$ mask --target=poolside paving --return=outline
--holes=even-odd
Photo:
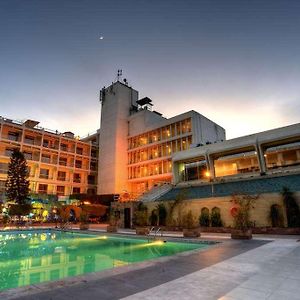
[[[128,300],[147,299],[181,299],[219,299],[223,300],[272,299],[300,299],[300,246],[299,237],[283,236],[267,236],[255,235],[255,239],[248,241],[242,241],[230,240],[227,234],[203,234],[205,240],[217,239],[223,242],[209,249],[162,259],[140,263],[98,273],[93,273],[73,279],[33,286],[15,292],[11,290],[0,294],[0,300],[13,299],[34,300],[67,299],[99,299],[103,300],[110,299],[124,299]],[[102,228],[93,227],[94,231],[102,231]],[[174,236],[178,236],[177,232]]]
[[[280,300],[284,299],[289,300],[300,299],[300,246],[296,239],[277,239],[277,240],[241,254],[201,270],[147,290],[122,299],[130,300],[147,299],[182,299],[200,299],[207,300],[211,299],[228,300],[258,300],[262,299],[275,300]]]

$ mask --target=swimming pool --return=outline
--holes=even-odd
[[[37,231],[30,231],[0,232],[0,291],[12,288],[56,280],[92,272],[96,272],[121,266],[153,259],[160,257],[172,255],[186,251],[210,247],[205,243],[192,243],[153,241],[148,242],[147,240],[117,236],[111,236],[63,232],[51,230]]]

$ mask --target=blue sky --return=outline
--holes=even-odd
[[[100,123],[99,118],[100,108],[98,100],[99,89],[115,80],[117,69],[122,69],[131,86],[140,92],[140,97],[147,96],[153,99],[156,109],[168,117],[193,109],[201,113],[225,128],[230,138],[300,122],[300,1],[271,1],[189,0],[183,1],[171,0],[85,1],[1,0],[0,5],[0,115],[16,119],[30,118],[40,121],[43,127],[61,131],[70,130],[82,136],[97,129]]]

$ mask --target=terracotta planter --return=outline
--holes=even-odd
[[[107,232],[114,233],[116,233],[118,231],[118,227],[115,225],[108,225],[107,228]]]
[[[237,229],[232,229],[231,234],[231,238],[234,239],[245,239],[247,240],[252,239],[252,230],[250,229],[243,230]]]
[[[149,228],[147,227],[136,227],[136,234],[139,235],[148,235],[149,233]]]
[[[200,232],[200,228],[195,228],[191,229],[183,229],[183,236],[186,237],[192,238],[196,237],[200,237],[201,236]]]
[[[82,230],[88,230],[89,228],[89,224],[85,223],[80,223],[79,225],[79,229]]]

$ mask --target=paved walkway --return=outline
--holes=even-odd
[[[279,239],[272,242],[221,262],[201,270],[169,282],[130,296],[122,299],[130,300],[147,299],[162,299],[167,300],[182,299],[195,299],[208,300],[212,299],[227,300],[260,300],[264,299],[273,300],[293,300],[300,299],[300,243],[295,239]]]
[[[259,300],[263,299],[272,300],[300,300],[300,247],[299,236],[285,236],[255,235],[253,241],[231,241],[228,234],[218,234],[204,233],[201,238],[222,240],[223,242],[214,248],[196,253],[178,257],[167,258],[159,261],[151,261],[96,273],[88,274],[82,277],[71,278],[57,282],[47,283],[40,285],[26,287],[22,290],[10,290],[1,294],[0,299],[22,299],[26,300],[53,299],[57,300],[93,299],[109,300],[118,299],[135,300],[142,299],[185,300],[183,299],[220,300]],[[101,232],[105,230],[104,225],[91,225],[91,230]],[[168,235],[178,237],[183,235],[181,233],[167,232]],[[121,232],[128,234],[134,234],[132,230],[122,230]]]

